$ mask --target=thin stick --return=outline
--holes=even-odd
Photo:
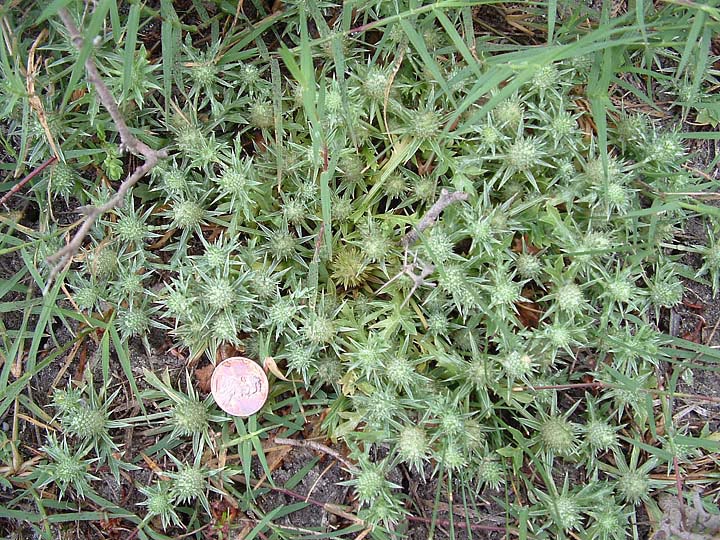
[[[450,192],[443,188],[439,198],[426,213],[415,228],[408,233],[402,238],[401,242],[404,247],[408,248],[418,240],[421,233],[426,229],[432,226],[446,207],[455,202],[467,200],[468,194],[460,191],[454,192]]]
[[[338,452],[327,446],[317,442],[308,440],[300,440],[276,437],[274,440],[277,445],[284,445],[309,448],[318,451],[322,452],[332,457],[343,464],[350,472],[355,473],[359,472],[358,467]]]
[[[134,136],[129,129],[120,112],[116,101],[105,84],[91,56],[84,62],[88,81],[94,85],[99,99],[110,115],[119,134],[121,142],[120,151],[126,150],[134,154],[142,156],[145,160],[144,164],[136,168],[122,183],[113,197],[103,205],[96,207],[86,207],[84,221],[73,237],[65,247],[48,258],[48,262],[55,263],[46,286],[47,291],[54,278],[71,260],[80,247],[98,217],[114,208],[122,206],[124,199],[131,187],[150,171],[161,159],[168,157],[165,149],[156,150],[151,148]],[[78,50],[82,49],[84,41],[70,14],[64,8],[59,10],[58,14],[69,33],[73,43]]]
[[[46,168],[51,165],[57,160],[57,156],[52,156],[31,172],[20,181],[11,188],[0,200],[0,205],[4,204],[27,183]]]

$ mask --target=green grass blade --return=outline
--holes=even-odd
[[[123,69],[122,102],[126,99],[133,83],[133,72],[135,61],[135,52],[139,22],[140,10],[141,6],[135,3],[130,9],[125,34],[124,62]]]
[[[111,5],[115,0],[100,0],[96,5],[87,28],[84,32],[80,28],[83,38],[83,44],[72,72],[64,93],[60,109],[64,111],[71,96],[76,89],[81,77],[85,72],[85,63],[92,53],[94,46],[94,39],[101,33],[105,20],[105,18]]]

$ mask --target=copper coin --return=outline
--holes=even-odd
[[[267,398],[268,392],[268,379],[262,367],[252,360],[242,357],[232,357],[225,360],[216,366],[211,377],[211,391],[214,398],[219,407],[231,415],[245,417],[250,416],[262,408]]]

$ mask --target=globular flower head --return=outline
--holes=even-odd
[[[193,466],[186,464],[181,464],[176,472],[167,474],[172,478],[171,496],[180,503],[191,502],[199,498],[201,499],[206,498],[207,480],[207,472],[203,470],[200,466]]]
[[[172,410],[172,422],[174,425],[177,433],[181,436],[192,436],[199,433],[203,433],[208,429],[209,423],[209,415],[207,405],[193,396],[189,396],[186,398],[176,402]]]
[[[562,416],[549,416],[540,424],[539,435],[540,442],[545,451],[553,455],[567,456],[573,454],[577,448],[577,426]]]
[[[189,74],[194,84],[207,88],[211,88],[217,81],[218,67],[211,61],[205,61],[203,62],[196,62],[191,66],[189,68]]]
[[[651,302],[658,308],[670,308],[674,307],[682,302],[684,290],[684,286],[671,269],[664,272],[659,271],[649,283],[649,297]]]
[[[384,185],[385,191],[388,197],[392,199],[400,197],[406,193],[408,188],[406,180],[401,174],[391,174],[386,180]]]
[[[94,309],[101,297],[101,292],[99,287],[92,283],[85,282],[80,284],[74,291],[74,300],[80,309],[89,310]]]
[[[423,176],[416,181],[413,186],[413,193],[416,198],[423,201],[432,201],[435,197],[437,186],[436,180],[429,176]]]
[[[173,222],[173,226],[183,229],[191,229],[200,225],[207,213],[198,201],[189,199],[182,199],[173,202],[170,211]]]
[[[434,336],[443,336],[447,335],[450,329],[450,322],[444,312],[440,311],[433,311],[427,316],[428,332]]]
[[[520,137],[514,143],[510,144],[505,155],[505,163],[508,168],[513,171],[524,172],[530,171],[530,169],[540,163],[544,154],[540,143],[535,137]]]
[[[291,198],[284,202],[282,209],[283,216],[287,223],[293,225],[299,225],[303,223],[307,217],[308,213],[306,203],[298,198]]]
[[[549,64],[539,68],[532,77],[531,82],[531,87],[542,95],[545,92],[555,87],[559,81],[560,73],[554,65]]]
[[[434,227],[426,234],[424,247],[427,253],[427,257],[434,262],[439,264],[453,258],[455,242],[445,229],[439,227]]]
[[[369,429],[381,431],[387,430],[390,424],[395,422],[396,416],[402,411],[402,405],[400,400],[395,392],[389,388],[384,389],[375,389],[371,391],[370,395],[355,397],[356,405],[358,410],[364,412],[363,416],[367,423]]]
[[[553,502],[554,509],[551,513],[556,524],[563,530],[568,530],[577,529],[582,522],[583,519],[580,511],[581,509],[575,498],[570,494],[565,495],[561,494],[556,497]]]
[[[239,79],[243,84],[249,87],[253,87],[258,84],[261,78],[260,69],[256,66],[252,64],[246,63],[239,67],[237,71]]]
[[[171,196],[180,196],[185,194],[189,186],[187,175],[187,173],[175,164],[161,171],[162,190]]]
[[[52,193],[66,198],[70,196],[75,186],[76,174],[71,166],[64,162],[60,161],[51,168],[49,175],[49,188]]]
[[[666,169],[678,165],[684,160],[685,150],[679,134],[674,132],[667,132],[657,135],[647,149],[647,159]]]
[[[203,298],[209,307],[216,310],[221,310],[229,308],[237,298],[236,291],[237,287],[228,279],[223,277],[217,277],[208,279],[203,288]]]
[[[442,119],[440,115],[437,111],[430,109],[425,110],[418,110],[410,112],[408,120],[408,130],[410,135],[419,139],[425,140],[436,136],[440,131],[442,127]]]
[[[498,105],[493,111],[493,117],[499,126],[506,128],[510,131],[514,131],[515,129],[523,120],[525,112],[524,108],[518,99],[510,99]]]
[[[323,345],[332,342],[336,335],[337,331],[334,321],[326,315],[319,314],[312,317],[307,320],[303,330],[304,335],[308,342],[314,345]]]
[[[417,471],[421,471],[423,462],[427,459],[429,448],[429,443],[426,431],[421,427],[410,425],[403,428],[399,434],[396,446],[397,453],[400,460],[409,464]]]
[[[99,408],[82,404],[72,412],[65,414],[63,418],[67,431],[71,434],[83,440],[92,440],[96,441],[107,433],[107,427],[108,419],[106,410]]]
[[[90,253],[88,259],[88,272],[98,278],[107,278],[111,276],[116,272],[118,265],[118,252],[108,246],[98,247],[98,248]]]
[[[332,278],[347,288],[355,288],[364,282],[367,263],[361,252],[357,248],[345,246],[338,250],[333,259],[332,264]]]
[[[200,152],[206,145],[205,137],[199,128],[190,124],[185,124],[177,130],[176,142],[181,152],[191,154]],[[167,182],[167,177],[165,179]]]
[[[411,390],[413,384],[417,382],[418,377],[414,366],[407,357],[401,354],[391,355],[387,361],[385,367],[385,373],[387,381],[394,386]]]
[[[593,452],[604,451],[615,448],[618,443],[618,437],[615,428],[607,422],[601,419],[593,419],[587,423],[584,427],[585,442],[590,447]]]
[[[370,505],[384,494],[382,493],[386,488],[386,481],[384,473],[381,467],[376,464],[367,462],[357,474],[355,486],[356,492],[359,500],[362,505]]]
[[[468,465],[468,458],[461,445],[451,438],[443,439],[443,442],[435,453],[435,458],[438,464],[452,471],[460,471]]]
[[[265,129],[269,129],[273,127],[275,122],[275,115],[272,103],[265,101],[255,101],[251,107],[250,112],[250,123],[257,128]]]
[[[539,278],[543,271],[542,263],[538,256],[528,253],[523,252],[518,254],[515,260],[515,265],[519,276],[524,279],[530,279],[534,280]]]
[[[496,491],[499,487],[505,483],[505,471],[503,466],[498,457],[498,456],[491,454],[480,459],[480,460],[476,468],[476,476],[479,482],[483,483]]]
[[[628,503],[635,505],[643,501],[648,500],[650,491],[650,480],[649,475],[638,470],[628,470],[617,478],[617,486],[620,496]]]
[[[512,380],[520,380],[525,379],[531,375],[534,369],[532,357],[524,352],[518,351],[512,351],[501,358],[500,362],[508,378]]]
[[[150,328],[151,320],[146,310],[139,306],[119,310],[118,315],[116,319],[116,323],[121,334],[125,337],[140,336],[144,336]]]
[[[568,314],[575,314],[579,313],[585,309],[587,305],[587,301],[581,288],[573,281],[568,280],[556,287],[552,294],[555,301],[557,309]]]
[[[284,261],[292,258],[295,256],[297,249],[297,239],[288,230],[279,229],[271,233],[268,239],[267,249],[274,259],[278,261]]]
[[[380,68],[373,67],[369,69],[363,80],[362,86],[366,95],[373,100],[380,101],[384,98],[386,89],[390,82],[389,76]]]

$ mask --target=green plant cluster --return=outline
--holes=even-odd
[[[685,167],[689,156],[681,133],[629,108],[593,114],[596,97],[584,94],[605,74],[603,53],[581,48],[524,62],[492,48],[472,56],[458,33],[463,12],[446,9],[437,16],[396,17],[384,3],[364,8],[366,20],[383,20],[383,30],[367,41],[327,25],[322,6],[302,1],[287,13],[282,54],[245,50],[233,35],[202,46],[176,32],[175,55],[160,68],[143,45],[134,47],[131,65],[114,49],[118,36],[102,36],[92,53],[131,128],[150,145],[171,153],[120,207],[99,220],[67,279],[76,307],[90,318],[110,311],[122,340],[147,339],[151,332],[168,332],[180,348],[215,361],[217,349],[231,344],[259,361],[269,355],[313,395],[333,401],[323,426],[329,437],[349,443],[359,469],[351,480],[363,520],[390,529],[409,511],[387,471],[401,462],[421,476],[458,478],[466,485],[500,495],[517,478],[529,506],[502,500],[511,521],[526,520],[535,538],[625,538],[638,505],[650,502],[654,490],[673,486],[672,468],[684,465],[699,451],[690,434],[670,424],[657,436],[655,400],[664,395],[656,373],[672,359],[671,338],[662,331],[669,311],[684,302],[684,277],[706,280],[719,290],[720,256],[715,233],[707,245],[677,249],[677,238],[688,218],[704,213],[690,194],[708,187]],[[149,390],[141,396],[161,410],[126,423],[150,422],[165,441],[185,441],[193,449],[188,460],[170,455],[175,471],[143,491],[149,516],[160,516],[163,528],[181,523],[175,505],[199,502],[209,514],[210,478],[221,472],[204,468],[200,460],[228,419],[194,391],[188,377],[184,393],[148,371]],[[39,201],[75,200],[92,205],[109,198],[108,182],[120,179],[126,164],[92,85],[84,88],[64,118],[50,117],[53,136],[65,140],[66,161],[53,166],[36,189]],[[90,463],[108,464],[115,474],[123,465],[108,429],[117,428],[91,390],[87,405],[73,388],[56,393],[54,403],[66,433],[79,445],[51,439],[39,487],[56,482],[62,495],[69,485],[81,496],[87,486]],[[56,59],[46,68],[61,81],[78,56],[55,21],[56,41],[41,48]],[[50,222],[34,257],[40,262],[58,247],[61,228]],[[28,158],[45,158],[44,129],[37,128],[27,140]],[[467,194],[425,222],[444,190]],[[704,256],[698,272],[681,263],[686,250]],[[18,100],[6,109],[18,130],[23,110]],[[320,38],[310,45],[308,20],[317,25]],[[716,216],[704,216],[710,233],[719,231]],[[103,182],[85,180],[91,162]],[[501,74],[493,88],[483,92],[483,81]],[[650,433],[663,447],[648,450]],[[382,462],[371,458],[379,448],[388,456]],[[583,482],[567,476],[574,466]],[[536,473],[532,479],[521,472],[528,466]],[[402,242],[412,230],[418,240]],[[650,475],[668,471],[666,481]]]

